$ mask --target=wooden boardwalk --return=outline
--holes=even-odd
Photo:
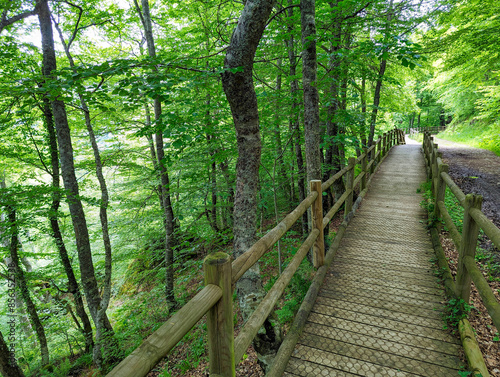
[[[416,192],[421,183],[426,180],[423,159],[419,144],[394,147],[373,179],[372,185],[359,210],[349,225],[307,323],[288,363],[284,376],[430,376],[434,377],[457,376],[460,365],[458,354],[460,346],[458,341],[444,331],[441,313],[443,309],[444,293],[433,272],[431,260],[434,254],[431,242],[425,228],[425,212],[420,206],[423,197]]]

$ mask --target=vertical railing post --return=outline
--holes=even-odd
[[[229,255],[221,252],[217,252],[209,255],[204,260],[205,285],[212,284],[219,286],[223,293],[222,298],[207,312],[207,322],[209,357],[209,367],[210,375],[214,375],[224,377],[235,377],[234,333],[232,301],[232,278],[231,259]]]
[[[347,218],[348,214],[351,212],[353,204],[353,192],[354,194],[353,188],[354,178],[355,158],[351,156],[348,160],[348,163],[349,169],[346,174],[346,191],[349,191],[349,194],[347,198],[345,203],[345,207],[344,218]]]
[[[383,133],[382,142],[382,150],[381,157],[384,157],[387,152],[386,153],[387,143],[387,133]]]
[[[367,168],[367,163],[368,157],[367,148],[364,148],[363,151],[364,156],[361,161],[361,165],[362,173],[364,173],[364,174],[361,180],[361,184],[360,191],[363,191],[366,187],[368,171]]]
[[[467,303],[469,303],[471,284],[471,278],[464,264],[463,260],[465,256],[475,257],[476,248],[479,231],[479,226],[470,215],[470,210],[473,208],[481,209],[483,198],[481,195],[469,194],[465,196],[462,236],[462,241],[460,247],[459,253],[458,268],[456,280],[457,296],[462,299]]]
[[[435,200],[434,213],[434,218],[438,220],[441,216],[438,204],[439,200],[444,202],[445,198],[446,188],[446,184],[441,175],[442,172],[448,173],[448,165],[443,164],[438,167],[437,184]],[[441,229],[441,223],[437,221],[437,227],[439,232]]]
[[[323,220],[322,192],[321,185],[322,184],[321,180],[311,180],[310,183],[310,192],[316,191],[318,195],[312,206],[312,229],[319,229],[319,234],[314,244],[313,249],[313,264],[315,268],[321,267],[324,263],[325,250],[324,243]]]
[[[379,164],[382,158],[382,139],[380,135],[379,138],[377,140],[377,152],[380,152],[377,159],[377,165]]]

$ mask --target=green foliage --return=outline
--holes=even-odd
[[[478,120],[473,118],[468,121],[461,122],[457,122],[445,131],[438,134],[437,137],[469,145],[477,148],[481,148],[489,150],[500,156],[500,123],[496,120],[488,120],[480,119]]]
[[[311,283],[310,277],[313,269],[308,261],[304,260],[297,271],[293,276],[291,281],[284,295],[285,300],[282,308],[276,311],[280,323],[283,324],[290,323],[293,319],[301,304],[308,290]]]
[[[453,329],[456,329],[460,320],[468,317],[468,315],[473,307],[465,302],[465,301],[461,299],[451,298],[447,303],[445,307],[445,311],[443,314],[443,319],[447,325]]]

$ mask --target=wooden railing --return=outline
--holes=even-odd
[[[446,126],[436,126],[426,127],[420,126],[422,127],[410,127],[402,130],[406,133],[404,134],[408,134],[411,136],[424,132],[437,133],[446,129]]]
[[[455,183],[448,173],[448,165],[443,163],[441,153],[429,132],[424,133],[423,147],[426,163],[427,177],[432,183],[432,191],[435,202],[434,211],[434,218],[443,220],[456,247],[459,252],[458,267],[455,281],[448,272],[446,284],[449,292],[468,303],[470,299],[471,281],[473,282],[496,328],[500,333],[500,305],[491,288],[478,267],[475,260],[475,256],[480,228],[492,242],[496,248],[500,250],[500,229],[493,224],[484,214],[481,210],[483,197],[475,194],[465,195]],[[447,186],[464,209],[462,224],[462,233],[459,232],[445,205],[445,194]],[[440,259],[441,267],[450,270],[443,254]],[[488,375],[483,372],[483,376]]]
[[[204,262],[205,287],[192,299],[109,373],[107,377],[144,377],[192,328],[207,312],[207,323],[210,376],[235,377],[235,366],[240,360],[294,275],[308,251],[312,248],[314,267],[319,268],[324,264],[325,256],[323,230],[344,203],[344,218],[349,219],[352,215],[354,193],[359,184],[360,197],[366,193],[368,180],[382,160],[393,146],[404,142],[404,133],[400,130],[395,129],[383,134],[370,148],[364,150],[358,158],[350,157],[345,167],[325,182],[317,181],[310,181],[310,194],[274,228],[260,239],[244,253],[231,263],[231,257],[227,254],[220,252],[207,256]],[[312,230],[295,255],[251,316],[247,320],[236,339],[234,338],[233,319],[233,288],[236,283],[293,225],[310,207],[312,215]],[[339,179],[344,179],[346,190],[323,218],[322,193]],[[356,164],[360,166],[360,173],[355,177]]]

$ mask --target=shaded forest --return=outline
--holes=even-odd
[[[447,126],[451,138],[474,139],[475,145],[500,154],[499,86],[500,4],[492,0],[443,0],[217,1],[208,0],[166,1],[36,1],[0,0],[0,332],[0,372],[6,376],[66,376],[92,371],[103,376],[201,288],[203,257],[216,250],[238,256],[307,196],[310,179],[326,179],[347,165],[347,158],[360,155],[384,132],[396,128]],[[270,254],[268,262],[246,274],[235,295],[243,321],[256,306],[249,297],[261,296],[308,230],[310,219],[305,217]],[[288,326],[307,288],[312,265],[305,263],[266,329],[275,334],[253,344],[260,357],[275,352],[282,328]],[[164,364],[161,376],[189,373],[206,355],[201,323],[189,340],[188,363]],[[344,187],[333,187],[323,200],[334,201]]]

